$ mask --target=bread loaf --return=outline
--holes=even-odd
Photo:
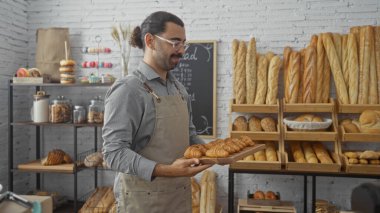
[[[331,71],[330,64],[328,58],[326,54],[326,49],[325,52],[324,65],[323,70],[324,68],[323,77],[323,88],[322,101],[323,103],[327,103],[329,102],[330,94],[330,81]]]
[[[353,123],[345,123],[347,124],[342,124],[343,127],[346,133],[360,133],[360,131],[358,127]]]
[[[333,163],[333,161],[330,156],[328,152],[323,145],[324,144],[317,142],[319,143],[313,143],[312,147],[318,159],[321,163]]]
[[[246,131],[248,130],[247,121],[245,117],[243,116],[239,116],[234,120],[232,128],[233,131]]]
[[[240,41],[239,45],[238,56],[238,60],[236,68],[237,72],[236,73],[236,91],[235,89],[236,94],[235,98],[237,104],[245,104],[246,102],[246,67],[245,69],[246,64],[245,59],[246,61],[246,54],[247,50],[246,45],[244,41]]]
[[[281,64],[281,60],[279,56],[273,56],[271,60],[269,65],[268,74],[268,87],[266,99],[266,104],[268,104],[272,105],[277,103],[278,88],[278,84],[279,72]]]
[[[290,146],[294,161],[298,163],[304,163],[308,162],[306,160],[300,144],[300,142],[292,142],[291,141]]]
[[[275,144],[272,142],[266,142],[266,146],[265,153],[267,161],[271,162],[278,161],[277,157]]]
[[[366,110],[362,112],[359,118],[360,127],[360,131],[363,133],[380,133],[380,111],[368,110]]]
[[[359,92],[358,103],[361,104],[368,104],[369,88],[370,84],[369,80],[370,76],[370,72],[371,52],[371,36],[373,36],[373,31],[371,27],[369,26],[365,26],[367,27],[362,27],[360,30],[360,42],[359,49],[360,47],[359,53],[360,51],[359,60],[360,69],[359,82]]]
[[[257,75],[256,54],[256,42],[254,37],[253,36],[250,40],[247,51],[246,62],[246,75],[247,95],[247,104],[254,104],[256,92],[257,80]]]
[[[317,45],[319,37],[318,36],[314,34],[314,35],[311,36],[310,46],[314,46],[312,47],[317,48]]]
[[[289,66],[290,55],[292,51],[292,49],[288,46],[284,48],[283,57],[283,84],[284,90],[285,92],[288,87],[286,83],[287,81],[287,74],[289,69],[288,65]],[[288,103],[289,101],[287,96],[285,94],[285,102]]]
[[[199,213],[200,209],[200,186],[196,181],[194,177],[191,177],[191,181],[192,197],[192,213]]]
[[[303,99],[304,89],[303,85],[304,85],[303,75],[304,75],[305,57],[305,50],[304,48],[300,50],[300,61],[299,78],[299,88],[298,92],[297,103],[303,103]]]
[[[355,36],[357,46],[359,45],[360,41],[360,28],[362,27],[358,26],[354,26],[356,27],[351,27],[350,29],[350,33],[353,33]],[[359,52],[358,53],[359,55]]]
[[[378,84],[378,78],[376,68],[376,60],[375,49],[374,32],[372,27],[371,29],[373,30],[369,33],[373,33],[372,34],[370,37],[370,48],[371,52],[370,67],[370,76],[369,95],[369,100],[368,98],[369,104],[378,104]]]
[[[380,104],[380,82],[379,84],[380,76],[380,26],[376,26],[374,29],[375,33],[375,51],[376,67],[378,82],[377,81],[378,93],[378,100]]]
[[[64,157],[66,153],[63,151],[59,149],[54,149],[50,151],[49,151],[47,155],[44,159],[41,160],[41,164],[45,166],[56,165],[62,164],[64,161]]]
[[[348,89],[349,93],[349,98],[350,104],[357,104],[358,97],[359,77],[359,69],[358,52],[356,40],[355,36],[352,32],[348,35],[347,42],[347,60],[349,64],[347,68],[348,69],[349,77],[349,81],[348,85],[349,85]]]
[[[234,96],[236,99],[236,94],[237,80],[236,76],[237,70],[238,57],[239,41],[236,39],[235,38],[232,42],[232,47],[233,65],[233,98]]]
[[[338,58],[338,60],[342,68],[342,39],[340,34],[338,33],[333,33],[332,36],[334,45]]]
[[[264,150],[260,150],[260,151],[254,153],[254,157],[256,161],[264,161],[268,160],[266,158],[265,152]]]
[[[274,119],[270,117],[266,117],[261,120],[261,125],[262,129],[266,132],[276,132],[277,130],[276,131],[277,127],[276,129],[276,123]]]
[[[267,57],[261,56],[260,55],[258,63],[257,82],[257,86],[255,100],[254,104],[265,104],[266,95],[267,91],[267,76],[268,62],[266,58]]]
[[[269,51],[265,54],[265,56],[268,62],[269,63],[275,55],[273,52]]]
[[[300,75],[299,77],[300,67],[300,53],[293,51],[290,56],[289,65],[286,82],[285,93],[285,97],[287,101],[288,99],[288,103],[297,103],[299,87],[299,83]]]
[[[348,104],[349,102],[347,89],[344,80],[341,68],[337,54],[333,43],[330,35],[328,34],[323,34],[322,36],[325,50],[330,63],[335,83],[338,99],[341,104]]]
[[[324,69],[325,51],[323,45],[323,43],[322,36],[318,36],[317,44],[316,48],[317,52],[317,66],[316,70],[317,74],[316,83],[317,84],[316,89],[316,98],[315,102],[318,103],[323,103],[323,95],[324,85],[325,83],[323,82],[324,76]]]
[[[303,72],[303,103],[315,103],[316,99],[317,87],[317,66],[316,51],[315,47],[311,46],[310,46],[305,49],[304,74]]]
[[[342,35],[342,70],[345,83],[347,86],[348,88],[349,84],[349,73],[348,68],[349,64],[348,55],[348,35]],[[349,91],[349,88],[348,89]]]
[[[254,116],[251,116],[249,119],[248,124],[249,128],[247,129],[250,131],[256,132],[258,131],[262,131],[261,122],[262,121],[258,118]]]
[[[375,160],[379,159],[379,154],[376,152],[371,150],[367,150],[362,153],[361,154],[359,157],[360,159]]]
[[[310,142],[303,142],[302,145],[306,160],[309,163],[318,163],[318,161],[317,157],[314,152]]]

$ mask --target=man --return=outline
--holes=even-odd
[[[210,167],[212,165],[199,165],[199,159],[182,159],[183,154],[189,145],[203,142],[197,135],[191,119],[191,102],[184,87],[170,72],[178,63],[185,51],[186,36],[183,21],[174,15],[166,12],[155,12],[147,17],[142,24],[134,29],[131,41],[132,46],[144,49],[144,56],[143,60],[132,74],[114,83],[107,93],[105,104],[105,115],[103,131],[103,152],[105,160],[112,169],[119,171],[115,180],[114,187],[115,196],[117,201],[118,212],[191,212],[191,190],[190,177]]]

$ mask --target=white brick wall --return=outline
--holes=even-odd
[[[112,48],[113,53],[109,55],[101,55],[101,60],[111,61],[115,66],[110,72],[119,77],[118,67],[119,55],[117,48],[110,35],[110,28],[116,21],[129,22],[134,25],[140,24],[145,17],[153,11],[164,10],[175,13],[183,19],[186,25],[187,36],[188,40],[197,40],[212,39],[218,40],[218,62],[217,105],[218,137],[227,137],[228,113],[228,102],[231,97],[232,88],[231,77],[231,42],[233,38],[248,40],[251,34],[257,38],[257,47],[259,52],[273,51],[278,54],[282,53],[284,46],[289,46],[299,49],[305,46],[309,41],[312,34],[329,31],[334,32],[347,33],[350,26],[371,24],[380,25],[380,6],[378,0],[325,0],[213,0],[205,1],[201,0],[185,1],[163,0],[152,1],[122,0],[113,0],[109,1],[91,0],[76,1],[72,0],[53,0],[47,1],[39,0],[21,1],[0,2],[0,16],[6,14],[11,16],[11,23],[1,18],[0,25],[12,31],[0,31],[0,40],[5,39],[9,42],[0,42],[0,76],[0,98],[5,94],[4,77],[9,77],[17,67],[27,65],[34,66],[35,38],[36,29],[43,27],[69,27],[73,56],[76,61],[93,60],[94,56],[81,54],[80,49],[84,46],[95,46],[94,38],[97,34],[103,37],[102,46]],[[236,197],[242,197],[246,195],[246,189],[254,190],[258,189],[279,191],[284,199],[295,201],[299,212],[302,212],[302,178],[293,176],[247,175],[236,175]],[[350,209],[349,200],[351,189],[367,179],[358,179],[318,178],[318,192],[317,197],[332,200],[343,209]],[[71,130],[48,128],[54,134],[45,134],[46,149],[66,143],[72,144]],[[214,166],[214,170],[218,172],[218,200],[227,210],[227,180],[228,176],[226,167]],[[88,100],[81,100],[82,95],[89,91],[60,91],[51,89],[50,93],[54,95],[73,93],[69,96],[79,104],[87,104]],[[79,141],[81,150],[93,147],[91,141],[93,136],[91,130],[83,130]],[[0,133],[6,133],[6,113],[2,103],[0,109]],[[130,70],[136,66],[142,55],[140,51],[133,49],[130,64]],[[72,197],[72,187],[62,187],[56,188],[47,182],[47,188],[63,192]],[[68,176],[63,182],[62,186],[72,186],[72,179]],[[78,69],[78,75],[88,75],[90,71]],[[91,188],[91,183],[87,185],[82,180],[79,185],[86,189]],[[105,175],[106,182],[112,182],[112,175]],[[6,178],[0,166],[0,181]],[[72,147],[68,145],[63,148],[72,153]],[[105,91],[101,89],[86,97]],[[7,161],[2,157],[0,162]],[[0,137],[0,142],[5,141]]]

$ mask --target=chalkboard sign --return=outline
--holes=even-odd
[[[193,122],[199,135],[206,138],[216,138],[216,41],[189,41],[190,46],[186,49],[185,53],[177,66],[172,72],[175,76],[186,88],[192,99]]]

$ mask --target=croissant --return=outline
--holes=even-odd
[[[224,143],[231,147],[236,151],[234,152],[239,152],[241,149],[238,145],[234,144],[231,140],[229,141],[227,141]]]
[[[229,143],[220,143],[222,144],[218,144],[217,147],[219,147],[223,149],[229,153],[230,154],[234,154],[232,153],[238,152],[238,149],[237,149]]]
[[[255,144],[255,143],[250,137],[246,136],[241,136],[240,139],[243,143],[245,143],[246,146],[254,146]]]
[[[238,146],[239,146],[240,149],[244,149],[246,146],[246,144],[239,139],[235,138],[234,139],[233,137],[232,142]]]
[[[205,154],[207,150],[206,146],[203,144],[196,144],[191,146],[197,148],[202,152],[202,155],[206,155]]]
[[[191,146],[187,148],[184,154],[184,157],[189,159],[190,158],[199,158],[203,156],[202,152],[199,148]]]
[[[227,151],[220,147],[212,147],[211,149],[207,150],[206,155],[207,157],[220,158],[228,157],[229,155],[229,153]]]

